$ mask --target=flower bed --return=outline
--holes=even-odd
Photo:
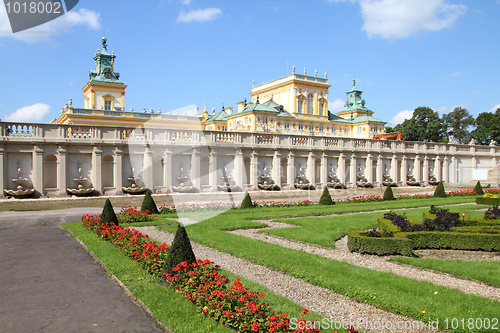
[[[164,243],[160,245],[150,239],[148,235],[144,235],[136,230],[129,228],[125,228],[109,223],[101,223],[99,216],[84,215],[81,219],[84,227],[94,232],[103,239],[112,243],[123,251],[136,262],[154,276],[162,276],[167,254],[169,249],[168,245]]]
[[[143,211],[139,210],[135,207],[134,207],[130,205],[122,207],[121,211],[117,214],[117,217],[120,223],[132,223],[152,221],[154,219],[155,215],[150,213],[149,211]]]
[[[239,332],[285,332],[302,333],[309,332],[318,333],[322,332],[316,327],[311,327],[304,318],[299,318],[296,327],[291,327],[288,313],[277,314],[269,308],[269,304],[261,301],[264,294],[257,291],[252,292],[243,286],[239,278],[228,288],[229,279],[218,272],[219,266],[214,265],[208,260],[191,263],[183,262],[174,268],[175,275],[167,274],[164,268],[169,247],[166,243],[159,245],[137,230],[108,223],[100,223],[100,216],[84,215],[81,219],[84,227],[94,232],[103,239],[112,243],[123,251],[133,260],[153,275],[167,278],[175,289],[196,305],[198,310],[214,318],[222,324],[235,329]],[[308,314],[307,310],[303,308],[302,314]],[[358,333],[353,328],[347,332]]]
[[[500,217],[500,211],[498,207],[492,208],[486,212],[484,217],[470,220],[468,213],[451,213],[445,209],[440,209],[432,205],[429,213],[424,213],[424,223],[417,223],[403,215],[396,214],[392,212],[384,214],[384,218],[378,220],[379,237],[373,237],[374,231],[350,231],[348,237],[348,247],[350,251],[383,255],[399,254],[404,255],[411,255],[413,249],[446,249],[496,251],[500,250],[500,221],[495,219]],[[393,238],[383,237],[392,232]]]
[[[497,206],[500,205],[500,199],[497,194],[493,194],[493,192],[490,192],[486,193],[481,197],[476,198],[476,204],[493,205]]]

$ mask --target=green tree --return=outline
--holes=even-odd
[[[115,213],[112,205],[109,198],[107,198],[101,214],[100,221],[102,223],[112,223],[118,226],[119,224],[117,217]]]
[[[479,114],[475,121],[476,123],[476,128],[471,134],[478,144],[489,145],[492,140],[500,143],[500,108],[493,113],[491,112],[484,112]]]
[[[396,200],[396,198],[395,198],[390,184],[388,184],[384,193],[382,201],[390,200]]]
[[[446,193],[445,192],[444,186],[442,181],[440,181],[437,186],[433,195],[435,197],[447,197]]]
[[[427,142],[441,142],[444,137],[444,128],[437,112],[428,107],[419,107],[414,110],[412,118],[406,120],[401,124],[397,125],[393,130],[401,132],[403,140]]]
[[[253,203],[251,198],[248,192],[246,190],[244,198],[241,203],[240,208],[253,208],[256,206]]]
[[[180,263],[182,262],[186,262],[190,264],[196,261],[196,260],[189,238],[185,229],[183,225],[179,224],[178,228],[175,235],[174,239],[168,253],[166,261],[165,268],[166,272],[172,274],[172,269]]]
[[[147,191],[143,200],[140,211],[146,211],[146,210],[150,212],[150,214],[159,214],[156,203],[154,201],[151,195],[150,191]]]
[[[472,137],[471,134],[472,127],[475,125],[475,120],[470,114],[468,110],[461,107],[457,107],[449,113],[442,116],[442,120],[446,135],[449,137],[453,136],[459,143],[464,144],[469,143]]]
[[[332,205],[336,203],[333,201],[327,186],[325,186],[319,201],[320,206],[321,205]]]

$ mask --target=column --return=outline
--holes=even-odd
[[[43,185],[43,156],[44,150],[35,145],[34,147],[33,156],[33,171],[32,176],[33,186],[36,191],[43,195],[44,190]]]
[[[6,185],[5,181],[7,170],[5,163],[4,164],[5,158],[5,151],[2,144],[2,146],[0,148],[0,169],[2,172],[2,174],[0,176],[0,191],[1,189],[0,197],[2,197],[4,196],[3,192],[4,191],[2,190],[6,188],[5,183]]]
[[[210,169],[209,184],[211,188],[212,191],[214,192],[218,191],[218,186],[217,188],[218,182],[218,153],[213,149],[212,148],[210,155]]]
[[[434,164],[434,174],[438,182],[442,180],[442,175],[441,177],[442,171],[441,164],[441,160],[439,156],[436,156]]]
[[[448,156],[445,156],[444,161],[443,167],[444,171],[444,179],[443,179],[445,183],[449,183],[450,181],[449,169],[450,169],[449,163],[449,159]]]
[[[368,182],[369,182],[373,184],[373,176],[372,172],[373,164],[372,156],[369,152],[368,154],[365,161],[365,176]]]
[[[339,155],[338,162],[338,167],[337,176],[342,184],[346,185],[345,172],[345,154],[341,152]]]
[[[328,178],[328,154],[325,152],[322,153],[322,154],[320,170],[320,177],[321,185],[324,189],[325,186],[327,186]]]
[[[234,165],[234,170],[233,177],[235,182],[238,186],[239,188],[244,189],[244,177],[245,173],[244,166],[244,161],[243,154],[240,148],[236,152],[235,156]]]
[[[194,186],[201,192],[200,166],[201,168],[201,154],[199,150],[195,148],[193,148],[191,156],[191,165],[190,178],[193,185]]]
[[[452,170],[451,178],[451,182],[454,183],[458,183],[458,179],[457,175],[458,171],[458,159],[454,156],[452,156],[451,165],[451,172]]]
[[[414,165],[414,177],[416,181],[421,183],[422,182],[421,173],[421,165],[420,156],[418,155],[415,156]]]
[[[294,156],[293,152],[290,151],[288,155],[287,173],[287,177],[289,185],[289,189],[291,190],[295,189],[294,185],[295,181],[295,176],[296,178],[295,171],[295,165]]]
[[[57,177],[57,184],[59,191],[59,196],[66,196],[67,184],[67,150],[63,147],[60,146],[58,150],[58,154]]]
[[[152,191],[154,191],[153,175],[153,153],[149,147],[145,151],[143,159],[143,180],[147,188],[148,188]]]
[[[100,193],[102,193],[102,150],[98,147],[94,147],[92,154],[92,163],[91,178],[92,184],[96,191]]]
[[[407,162],[408,162],[407,159],[406,155],[403,155],[402,159],[401,172],[401,181],[403,186],[406,185],[407,177],[407,169],[408,171]]]
[[[428,184],[429,176],[429,160],[427,155],[426,154],[424,158],[423,169],[423,176],[422,174],[423,180],[422,179],[423,185],[427,185]]]
[[[490,151],[490,153],[492,157],[492,161],[491,168],[496,168],[497,166],[497,159],[495,155],[496,151],[496,150],[495,146],[491,146]]]
[[[378,157],[376,175],[377,173],[377,181],[380,187],[382,186],[383,176],[383,158],[382,154],[379,154]]]
[[[114,179],[113,184],[116,189],[115,193],[118,194],[122,193],[123,181],[123,151],[118,148],[115,148],[114,153],[114,164],[113,166],[114,170],[113,175],[114,173]]]
[[[350,182],[352,187],[356,187],[357,174],[357,170],[356,165],[357,161],[356,157],[354,153],[351,153],[350,175]]]
[[[313,152],[311,150],[308,155],[307,164],[307,170],[306,172],[307,178],[311,184],[313,184],[315,187],[315,156]]]
[[[250,165],[250,185],[252,190],[257,190],[258,188],[258,175],[259,171],[258,166],[258,154],[254,149],[251,154]]]
[[[164,154],[164,176],[165,188],[167,193],[171,192],[171,188],[173,185],[173,173],[172,175],[173,169],[172,171],[173,165],[173,154],[171,150],[167,149],[165,149]]]
[[[391,169],[390,174],[393,181],[396,182],[398,181],[397,176],[397,158],[396,154],[393,154],[391,161]]]
[[[276,149],[273,156],[272,176],[273,179],[276,184],[281,188],[281,154]]]

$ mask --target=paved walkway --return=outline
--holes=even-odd
[[[78,222],[84,213],[100,214],[101,209],[78,208],[55,211],[31,212],[0,212],[0,332],[162,332],[147,316],[104,271],[65,231],[60,228],[60,223],[71,222]]]

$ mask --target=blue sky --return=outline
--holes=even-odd
[[[209,109],[232,106],[248,97],[254,80],[257,85],[290,74],[294,64],[300,74],[305,66],[311,76],[316,69],[321,77],[327,70],[330,85],[329,109],[337,112],[345,100],[345,90],[351,87],[353,75],[359,88],[363,88],[367,107],[375,111],[375,116],[394,125],[411,116],[411,111],[420,106],[427,106],[445,114],[457,106],[466,107],[474,116],[500,107],[499,86],[500,69],[499,62],[500,1],[444,0],[267,0],[242,1],[190,0],[136,0],[106,1],[80,0],[79,4],[69,13],[41,26],[20,33],[12,34],[2,1],[0,5],[0,59],[2,66],[2,79],[0,85],[0,116],[1,120],[49,122],[60,115],[59,109],[72,97],[74,107],[83,107],[83,94],[81,90],[88,80],[88,71],[94,68],[93,58],[105,30],[109,51],[114,50],[116,55],[115,69],[127,85],[126,108],[168,111],[207,103]]]

